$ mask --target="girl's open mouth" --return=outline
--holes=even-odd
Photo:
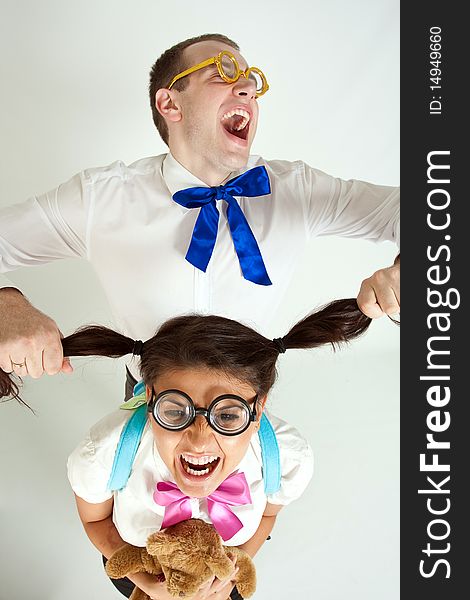
[[[186,474],[195,477],[202,477],[211,475],[220,462],[220,457],[209,455],[201,457],[196,457],[185,454],[180,455],[180,463],[183,469]]]

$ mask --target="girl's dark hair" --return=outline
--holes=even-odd
[[[355,299],[345,299],[331,302],[301,320],[284,337],[274,340],[268,339],[250,328],[236,321],[218,316],[187,315],[174,318],[164,323],[154,336],[141,345],[140,370],[146,384],[151,386],[162,373],[180,368],[203,368],[220,371],[239,380],[250,384],[259,396],[265,395],[273,385],[276,377],[276,364],[279,353],[287,349],[313,348],[328,344],[334,347],[358,337],[368,329],[371,319],[360,312]],[[96,356],[119,357],[135,352],[135,340],[104,327],[95,325],[83,327],[62,340],[64,356]],[[17,385],[8,374],[0,370],[0,395],[19,399]]]

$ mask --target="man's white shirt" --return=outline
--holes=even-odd
[[[399,189],[355,180],[346,181],[330,176],[299,161],[266,160],[252,155],[245,169],[231,174],[230,178],[258,165],[265,165],[269,176],[272,193],[266,196],[237,198],[257,241],[273,286],[260,286],[244,279],[228,226],[225,200],[217,200],[220,215],[217,239],[213,254],[205,274],[184,259],[200,209],[183,208],[172,200],[172,195],[182,189],[206,185],[177,162],[171,153],[139,160],[128,166],[119,161],[105,167],[85,170],[52,191],[0,211],[0,286],[13,285],[3,273],[25,266],[38,265],[62,258],[83,257],[91,263],[107,296],[118,329],[132,338],[145,340],[152,336],[160,324],[172,317],[193,312],[226,316],[265,332],[288,286],[301,254],[312,237],[333,235],[399,243]]]

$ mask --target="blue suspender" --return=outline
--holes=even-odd
[[[266,495],[275,493],[279,490],[281,481],[281,472],[279,448],[274,430],[269,420],[263,412],[260,422],[260,426],[258,434],[261,447],[264,487]]]
[[[136,409],[123,428],[115,455],[110,477],[107,486],[108,490],[113,491],[121,490],[126,484],[130,475],[135,456],[138,448],[146,421],[147,405],[143,404]],[[264,487],[266,495],[274,493],[280,488],[281,474],[279,449],[274,429],[264,413],[260,421],[260,428],[258,433],[261,447]],[[142,392],[143,385],[140,381],[134,388],[134,397]]]
[[[147,416],[147,405],[145,404],[137,408],[125,425],[120,438],[115,455],[110,477],[107,486],[108,490],[113,491],[118,491],[125,487],[131,472],[134,460],[146,422]]]

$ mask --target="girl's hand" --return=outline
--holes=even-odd
[[[158,576],[147,574],[149,573],[139,573],[129,576],[129,579],[140,589],[149,596],[151,600],[175,600],[175,598],[168,592],[165,581],[160,581]]]
[[[199,592],[194,596],[193,600],[228,600],[231,591],[235,584],[235,578],[240,568],[235,567],[235,558],[231,559],[233,564],[233,570],[226,579],[222,580],[215,577],[210,580],[200,588]]]
[[[221,580],[215,577],[212,578],[201,587],[192,600],[228,600],[231,591],[235,584],[234,580],[239,569],[235,565],[235,558],[230,560],[232,560],[233,570],[225,580]],[[168,591],[165,582],[160,582],[152,575],[142,573],[132,577],[132,579],[142,591],[149,595],[152,600],[176,600]]]

